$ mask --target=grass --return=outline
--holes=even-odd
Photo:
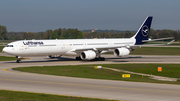
[[[0,101],[107,101],[107,100],[92,98],[75,97],[73,96],[66,96],[54,95],[48,94],[36,93],[32,93],[24,92],[14,91],[0,90]],[[114,100],[108,100],[111,101],[116,101]]]
[[[17,60],[15,57],[12,57],[0,56],[0,61],[6,61]]]
[[[169,44],[171,45],[180,46],[180,42],[178,42],[176,43]]]
[[[138,48],[133,51],[131,51],[130,55],[180,55],[180,47],[141,47],[143,48]]]
[[[6,46],[0,46],[0,52],[2,52],[2,49]]]
[[[115,64],[111,64],[109,65],[105,65],[105,66],[117,69],[120,69],[130,71],[141,73],[156,75],[160,76],[171,77],[176,78],[180,78],[180,65],[178,64],[121,64],[123,65]],[[158,67],[162,67],[163,72],[162,70],[162,72],[158,72],[157,69]]]
[[[174,82],[165,81],[161,81],[149,79],[149,77],[143,77],[139,75],[137,75],[131,74],[131,78],[122,78],[122,74],[125,74],[122,72],[116,72],[111,70],[101,69],[95,69],[92,67],[96,65],[82,65],[74,66],[70,65],[68,66],[52,66],[34,67],[25,67],[13,68],[13,70],[36,73],[53,75],[64,76],[76,77],[85,78],[101,79],[116,80],[130,81],[139,82],[145,82],[160,83],[179,84],[180,84],[180,81]],[[106,67],[120,69],[137,72],[140,73],[150,74],[164,76],[169,77],[180,78],[180,65],[178,64],[104,64],[100,66]],[[157,72],[157,67],[159,67],[159,66],[163,67],[163,71],[161,72]]]
[[[0,43],[0,45],[6,46],[8,44]]]
[[[13,40],[0,40],[0,43],[8,43],[13,42]]]

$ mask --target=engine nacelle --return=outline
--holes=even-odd
[[[125,56],[130,54],[130,50],[129,50],[126,48],[118,48],[114,50],[114,55],[117,56],[121,56],[119,57],[124,56]]]
[[[81,59],[84,60],[90,60],[95,59],[96,55],[97,54],[93,51],[83,51],[80,55]]]

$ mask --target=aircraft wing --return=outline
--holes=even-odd
[[[101,47],[96,47],[92,48],[94,47],[90,48],[79,48],[71,50],[71,51],[80,52],[90,50],[96,51],[100,51],[112,49],[120,48],[124,47],[130,49],[134,49],[145,46],[154,46],[167,45],[171,44],[176,40],[173,40],[165,44],[152,44],[138,45],[125,45],[115,46]],[[167,38],[163,38],[164,39],[169,39]],[[162,37],[161,39],[162,41]]]
[[[128,48],[130,46],[124,45],[120,45],[122,46],[111,46],[105,47],[101,47],[87,48],[79,48],[74,50],[74,51],[79,52],[90,50],[99,51],[97,50],[103,51],[101,50],[106,50],[118,48],[124,47]]]

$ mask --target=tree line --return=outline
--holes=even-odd
[[[135,36],[136,31],[124,31],[126,32],[118,33],[102,32],[84,32],[83,34],[85,39],[86,38],[129,38],[133,36],[134,34]],[[150,29],[150,32],[149,37],[152,39],[163,38],[170,37],[174,37],[176,41],[179,41],[180,39],[180,30],[175,31],[173,30],[166,30],[168,29],[158,30]]]
[[[44,32],[36,32],[38,33],[30,32],[11,32],[7,33],[6,38],[4,39],[11,40],[22,40],[27,39],[25,40],[36,39],[79,39],[83,38],[83,33],[77,29],[70,29],[72,28],[67,29],[63,28],[65,29],[58,28],[60,29],[51,30],[47,30]]]
[[[36,32],[38,33],[32,32],[8,32],[5,26],[1,26],[0,24],[0,40],[22,40],[27,39],[25,40],[38,39],[80,39],[87,38],[85,39],[100,38],[128,38],[132,37],[135,33],[135,31],[112,31],[112,29],[109,33],[108,30],[104,31],[105,30],[98,30],[94,32],[84,31],[84,32],[77,29],[70,29],[72,28],[67,29],[63,28],[64,29],[60,28],[53,30],[47,30],[44,32]],[[176,41],[179,41],[180,39],[180,30],[175,31],[173,30],[169,30],[165,29],[161,30],[157,30],[151,29],[150,32],[150,38],[154,39],[158,38],[173,37],[174,37]]]

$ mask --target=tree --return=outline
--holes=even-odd
[[[5,26],[0,25],[0,39],[3,40],[5,39],[7,32],[7,30]]]
[[[44,35],[44,32],[38,32],[36,35],[36,39],[43,39]]]
[[[46,30],[46,32],[44,36],[45,39],[51,39],[52,34],[52,30]]]
[[[132,36],[130,31],[127,30],[124,35],[124,38],[128,38]]]
[[[29,39],[34,39],[35,37],[35,33],[33,32],[30,32],[26,33],[26,38]]]
[[[57,39],[59,37],[58,34],[58,30],[56,29],[52,32],[51,39]]]
[[[78,39],[83,38],[83,33],[80,31],[76,29],[72,29],[71,28],[67,29],[62,29],[62,32],[57,35],[60,35],[60,38],[63,39]]]

